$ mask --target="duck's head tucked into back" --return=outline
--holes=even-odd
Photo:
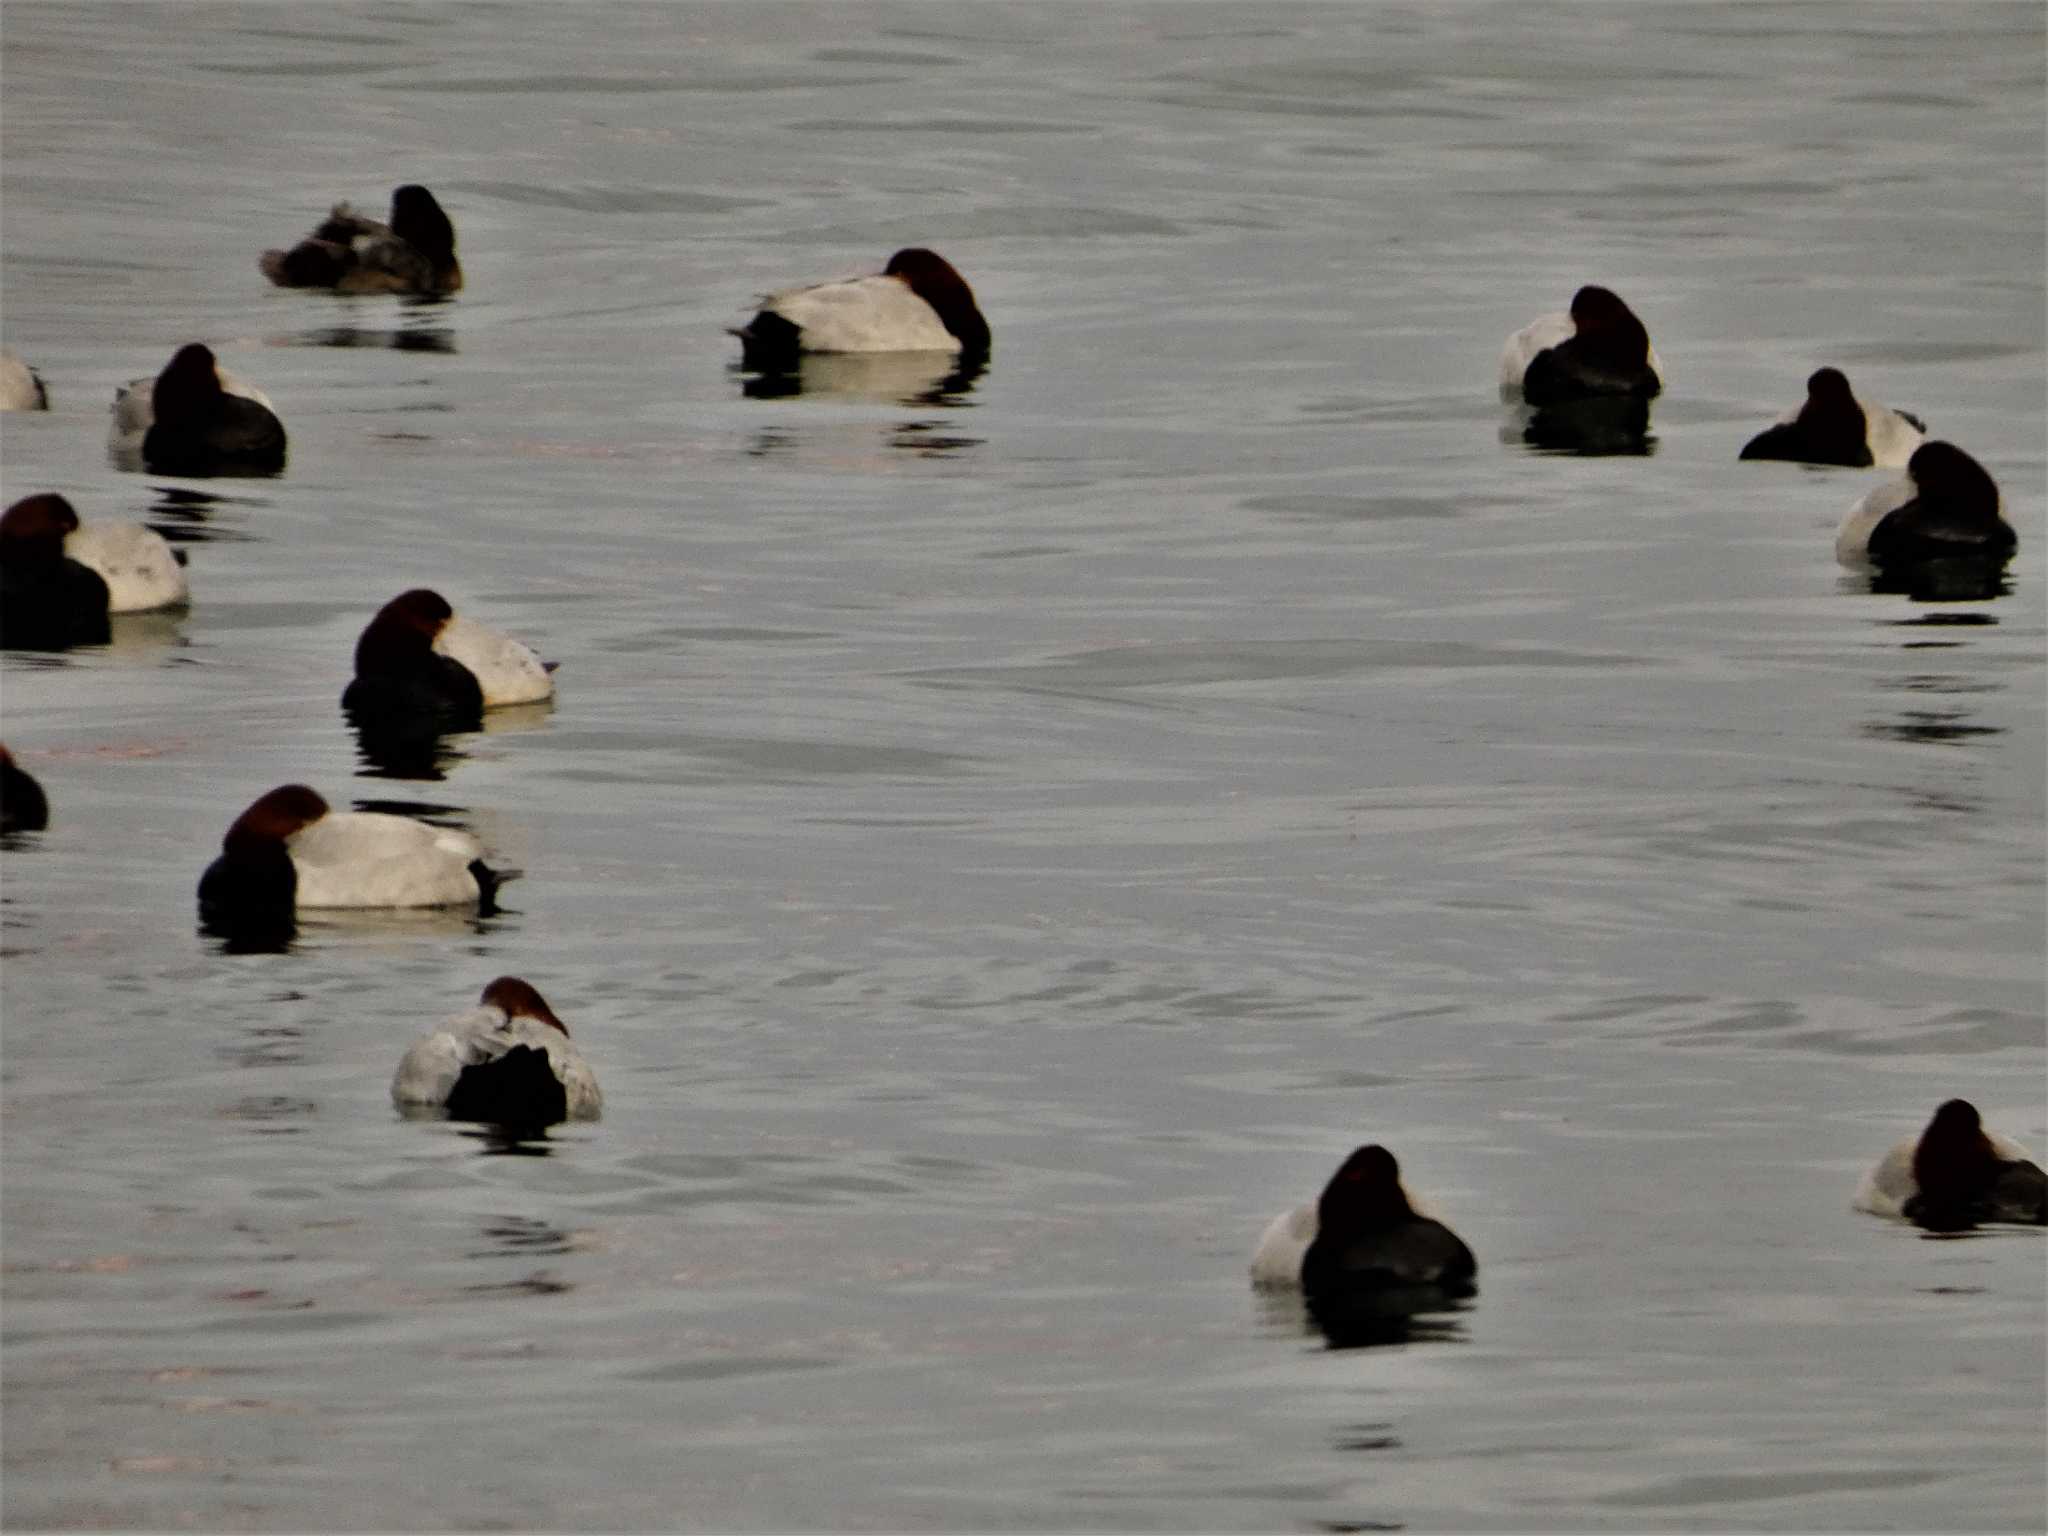
[[[1905,478],[1870,491],[1851,508],[1837,532],[1836,555],[1843,564],[1901,567],[1948,561],[1970,561],[2001,567],[2017,547],[2017,534],[2002,516],[2002,500],[1996,483],[1979,462],[1949,442],[1937,440],[1923,443],[1910,457]]]
[[[449,1020],[419,1040],[406,1053],[391,1084],[394,1102],[407,1114],[427,1113],[525,1130],[536,1129],[567,1119],[595,1119],[601,1114],[602,1096],[593,1072],[569,1036],[567,1027],[533,986],[521,978],[503,975],[485,986],[477,1009]]]
[[[1418,1211],[1401,1182],[1397,1161],[1382,1145],[1368,1144],[1353,1151],[1326,1184],[1316,1204],[1285,1212],[1268,1226],[1253,1257],[1251,1278],[1260,1287],[1298,1286],[1311,1295],[1429,1289],[1453,1297],[1471,1294],[1477,1265],[1465,1243],[1440,1222]]]
[[[748,324],[732,332],[743,341],[742,367],[759,370],[792,369],[803,354],[927,352],[959,355],[964,361],[986,359],[992,334],[967,282],[951,264],[929,248],[913,247],[896,251],[880,274],[786,290],[768,296]]]
[[[455,252],[456,234],[451,220],[425,186],[409,183],[394,190],[388,226],[356,212],[348,202],[340,202],[311,234],[289,250],[271,249],[259,257],[259,269],[278,286],[329,289],[339,293],[453,294],[463,286],[463,274]]]
[[[229,827],[220,857],[207,869],[199,885],[200,910],[208,926],[221,931],[289,929],[295,913],[311,909],[396,909],[476,906],[487,911],[502,877],[482,863],[482,847],[471,834],[400,815],[369,811],[334,812],[309,786],[285,785],[260,797]]]
[[[1923,440],[1923,429],[1913,417],[1858,399],[1841,370],[1825,366],[1809,376],[1807,398],[1800,407],[1749,441],[1738,456],[1743,460],[1780,460],[1850,467],[1902,467]]]
[[[912,247],[896,251],[885,266],[883,276],[896,278],[933,309],[948,332],[958,340],[962,352],[979,355],[989,351],[992,333],[968,283],[949,262],[928,248]]]
[[[1912,1170],[1917,1192],[1904,1203],[1903,1215],[1930,1230],[1959,1230],[1984,1219],[2041,1223],[2048,1219],[2048,1182],[2032,1161],[2003,1158],[1984,1131],[1979,1111],[1966,1100],[1952,1099],[1940,1105],[1913,1152]]]
[[[417,723],[447,730],[473,729],[480,725],[484,701],[478,680],[465,666],[435,650],[435,642],[453,616],[453,609],[437,592],[423,588],[406,591],[386,604],[363,630],[354,653],[354,677],[342,697],[343,706],[362,725]]]
[[[1920,1137],[1896,1144],[1862,1180],[1853,1203],[1856,1209],[1909,1221],[1931,1231],[1955,1233],[1985,1222],[2048,1225],[2048,1177],[2019,1144],[1987,1130],[1976,1107],[1967,1100],[1951,1099],[1940,1105]]]
[[[277,787],[256,799],[231,825],[223,839],[221,855],[204,871],[198,892],[202,920],[224,933],[289,930],[296,907],[297,871],[289,851],[290,838],[329,815],[329,805],[316,791],[300,783]]]
[[[154,381],[149,394],[149,418],[140,444],[143,464],[159,473],[199,476],[222,474],[273,474],[284,468],[287,446],[285,430],[265,396],[223,375],[212,350],[199,342],[182,346]],[[125,411],[133,412],[125,400],[116,399],[117,434]]]
[[[542,701],[553,695],[552,668],[519,640],[456,612],[440,593],[419,587],[400,594],[382,608],[358,638],[353,679],[341,701],[359,725],[374,728],[429,728],[437,732],[476,729],[483,709]]]
[[[1396,1159],[1380,1145],[1367,1145],[1354,1152],[1331,1179],[1318,1201],[1318,1233],[1303,1258],[1303,1287],[1313,1300],[1317,1294],[1414,1286],[1439,1288],[1451,1295],[1470,1294],[1477,1265],[1468,1247],[1441,1223],[1415,1213],[1401,1184]]]
[[[0,515],[0,647],[59,650],[75,645],[105,643],[109,638],[110,593],[106,580],[94,569],[67,554],[67,543],[81,527],[76,511],[64,496],[45,493],[22,498]]]
[[[1575,292],[1568,315],[1545,315],[1509,338],[1502,355],[1501,380],[1503,397],[1523,400],[1532,407],[1552,406],[1588,399],[1619,397],[1648,400],[1662,391],[1661,369],[1644,325],[1623,300],[1606,287],[1587,285]]]
[[[0,560],[24,572],[37,572],[31,591],[24,582],[9,581],[8,606],[47,607],[60,601],[78,609],[89,625],[97,627],[107,614],[142,612],[185,604],[190,594],[182,561],[160,534],[142,524],[103,522],[81,523],[73,506],[63,496],[47,493],[22,499],[0,516]],[[64,569],[79,566],[99,579],[98,589],[81,575]],[[25,610],[6,621],[9,628],[18,627],[28,616]]]

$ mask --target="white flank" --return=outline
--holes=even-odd
[[[1560,344],[1576,335],[1576,325],[1567,311],[1543,315],[1509,337],[1503,349],[1500,368],[1500,387],[1503,400],[1521,399],[1523,381],[1530,363],[1542,352]]]
[[[471,835],[398,815],[370,812],[332,812],[292,835],[286,843],[297,874],[296,905],[301,908],[397,908],[465,905],[479,900],[480,888],[468,865],[482,856],[482,847]]]
[[[1859,400],[1865,414],[1867,445],[1874,461],[1874,467],[1904,469],[1913,453],[1925,440],[1924,434],[1899,414],[1883,406]]]
[[[459,662],[477,677],[486,708],[534,702],[553,696],[553,680],[538,655],[523,643],[495,629],[458,614],[445,623],[435,639],[432,649]]]
[[[959,353],[962,344],[944,326],[935,310],[897,277],[876,275],[785,291],[765,298],[760,308],[779,315],[802,329],[800,344],[804,351],[834,353],[933,351]]]
[[[44,409],[43,397],[32,371],[27,364],[10,351],[0,349],[0,411],[15,411]]]
[[[1251,1263],[1250,1272],[1253,1285],[1261,1288],[1300,1287],[1303,1259],[1319,1228],[1317,1206],[1305,1204],[1282,1213],[1269,1224],[1256,1247]]]
[[[177,562],[169,545],[158,533],[140,524],[94,522],[83,525],[66,536],[63,550],[67,557],[98,572],[109,589],[109,611],[115,614],[147,611],[183,605],[190,598],[185,568]]]
[[[1856,502],[1845,516],[1837,532],[1835,550],[1838,562],[1852,567],[1868,563],[1868,546],[1872,532],[1883,518],[1915,498],[1918,490],[1910,476],[1903,476],[1898,480],[1876,487]]]

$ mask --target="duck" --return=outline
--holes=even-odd
[[[1844,374],[1834,367],[1822,367],[1808,377],[1806,402],[1749,441],[1739,453],[1740,460],[1786,460],[1812,464],[1857,467],[1903,468],[1925,437],[1925,424],[1917,417],[1857,398]]]
[[[144,524],[96,521],[82,524],[70,503],[60,495],[48,493],[15,503],[0,519],[14,516],[17,509],[38,505],[22,516],[39,518],[50,528],[69,526],[62,539],[62,555],[98,574],[107,590],[106,611],[112,614],[140,613],[183,606],[189,602],[190,592],[184,562],[163,536]]]
[[[1964,561],[2001,567],[2017,548],[2017,533],[2003,517],[2000,491],[1989,473],[1967,453],[1944,440],[1930,440],[1913,451],[1902,479],[1873,489],[1853,505],[1838,528],[1835,545],[1837,560],[1844,565],[1909,566],[1934,561]]]
[[[2021,1144],[1984,1128],[1978,1108],[1959,1097],[1942,1103],[1920,1136],[1899,1142],[1862,1178],[1852,1208],[1883,1217],[1907,1221],[1932,1231],[1961,1231],[1982,1222],[2048,1225],[2048,1177]]]
[[[742,368],[759,370],[791,368],[803,353],[935,352],[959,355],[966,359],[984,359],[992,346],[989,327],[967,282],[946,259],[926,248],[905,248],[890,257],[882,273],[781,291],[767,296],[750,322],[730,332],[743,341]]]
[[[401,815],[378,812],[334,812],[316,791],[302,784],[288,784],[265,793],[240,814],[223,839],[223,853],[206,869],[197,888],[201,915],[212,926],[229,929],[288,928],[295,913],[310,909],[407,909],[476,906],[488,909],[504,876],[483,863],[483,848],[472,835]]]
[[[1646,401],[1657,396],[1662,390],[1661,366],[1641,321],[1621,298],[1602,286],[1582,286],[1573,297],[1569,312],[1544,315],[1508,338],[1501,357],[1500,384],[1503,400],[1522,400],[1532,407],[1552,406],[1580,400],[1618,397]]]
[[[403,592],[382,607],[359,636],[354,659],[355,676],[342,696],[342,706],[360,721],[435,723],[451,729],[473,728],[485,709],[542,701],[553,695],[552,668],[521,642],[478,621],[456,614],[446,599],[432,589],[418,588]]]
[[[391,1085],[392,1099],[402,1112],[440,1114],[452,1119],[537,1128],[569,1119],[594,1120],[602,1114],[602,1094],[594,1073],[562,1023],[535,987],[521,978],[502,975],[483,988],[477,1008],[451,1018],[413,1044],[403,1057]]]
[[[7,597],[0,618],[0,644],[45,649],[103,642],[110,638],[107,615],[145,612],[182,606],[189,601],[189,587],[181,558],[159,534],[144,525],[108,522],[81,523],[74,507],[63,495],[44,493],[20,499],[0,515],[0,587]]]
[[[455,252],[456,236],[452,222],[427,187],[408,183],[393,191],[388,225],[360,214],[346,200],[335,204],[326,219],[292,249],[268,249],[258,258],[259,269],[278,287],[328,289],[341,294],[389,293],[446,296],[463,288],[463,273]]]
[[[36,411],[49,409],[48,392],[39,374],[10,349],[0,348],[0,411]]]
[[[1369,1143],[1354,1150],[1330,1179],[1316,1204],[1296,1206],[1270,1222],[1256,1247],[1251,1264],[1252,1282],[1261,1289],[1298,1288],[1311,1300],[1388,1291],[1434,1290],[1451,1299],[1476,1292],[1476,1261],[1468,1246],[1445,1225],[1419,1211],[1401,1182],[1398,1162],[1383,1146]]]
[[[287,452],[286,432],[269,397],[221,368],[213,351],[202,343],[183,345],[154,380],[138,379],[116,391],[109,448],[118,456],[138,453],[143,466],[158,473],[190,476],[275,474],[283,469]]]
[[[37,780],[20,767],[6,746],[0,743],[0,834],[43,830],[48,826],[49,812],[47,797]]]
[[[101,573],[72,555],[67,546],[81,526],[74,507],[61,495],[45,493],[21,499],[0,515],[0,647],[54,650],[107,642],[111,633],[108,618],[112,601],[108,583]]]

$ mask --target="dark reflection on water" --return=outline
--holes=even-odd
[[[1451,1295],[1437,1287],[1423,1286],[1343,1298],[1310,1300],[1297,1291],[1258,1291],[1253,1294],[1265,1330],[1284,1336],[1322,1339],[1331,1351],[1409,1344],[1468,1342],[1461,1315],[1473,1309],[1468,1299]]]
[[[1863,727],[1865,733],[1875,738],[1939,744],[1952,744],[2006,734],[2003,727],[1967,724],[1969,712],[1958,711],[1907,711],[1897,721],[1869,721]]]
[[[216,953],[226,956],[290,953],[297,935],[296,923],[290,913],[261,920],[216,912],[202,907],[197,931],[201,937],[216,940]]]
[[[1867,590],[1874,593],[1902,594],[1917,602],[1933,603],[1989,600],[2009,595],[2011,588],[2005,560],[1961,557],[1888,566],[1871,572],[1867,578]]]
[[[470,810],[464,806],[435,802],[372,798],[359,798],[354,801],[356,811],[383,813],[414,818],[455,830],[470,831]]]
[[[465,1294],[484,1297],[497,1296],[550,1296],[567,1294],[575,1288],[571,1283],[557,1278],[545,1271],[536,1272],[516,1281],[472,1284],[464,1288]]]
[[[1999,621],[1996,616],[1984,613],[1946,613],[1936,612],[1891,622],[1898,627],[1989,627],[1997,625]],[[1917,642],[1907,647],[1916,649],[1949,648],[1962,642]]]
[[[224,467],[211,471],[188,471],[179,473],[178,479],[208,481],[225,479],[248,480],[278,480],[284,476],[289,466],[288,458],[286,465],[275,470],[259,469],[241,466]],[[130,443],[110,441],[107,448],[108,462],[116,469],[125,473],[155,475],[165,472],[154,469],[144,460],[139,440]]]
[[[1341,1426],[1333,1433],[1331,1442],[1334,1449],[1352,1452],[1367,1452],[1402,1448],[1403,1442],[1394,1432],[1391,1422],[1372,1422]]]
[[[219,527],[211,521],[214,509],[226,506],[268,507],[272,504],[264,498],[232,497],[182,486],[158,485],[151,488],[153,498],[147,510],[146,524],[172,544],[248,540],[255,537],[247,532]]]
[[[730,371],[741,377],[741,393],[749,399],[831,398],[915,405],[954,407],[970,404],[964,398],[987,369],[987,360],[924,352],[853,354],[807,354],[792,369],[749,372],[736,363]]]
[[[561,1255],[572,1251],[571,1236],[564,1228],[540,1219],[516,1215],[503,1215],[485,1224],[481,1231],[487,1247],[469,1252],[468,1257],[478,1259],[512,1256]]]
[[[888,440],[890,447],[924,458],[943,458],[963,450],[981,446],[986,439],[975,437],[937,432],[935,423],[905,422],[893,428]]]
[[[318,347],[340,349],[371,348],[423,353],[452,354],[457,351],[455,331],[444,327],[424,327],[381,329],[345,324],[318,328],[268,338],[271,345]]]
[[[552,1156],[555,1150],[545,1128],[525,1128],[480,1124],[463,1125],[456,1133],[478,1144],[478,1154],[489,1157],[543,1158]]]
[[[449,769],[469,756],[449,740],[455,735],[466,734],[466,730],[439,731],[429,726],[366,722],[351,716],[351,729],[357,734],[360,777],[427,782],[445,781]]]
[[[1503,441],[1519,440],[1531,447],[1560,454],[1589,457],[1650,455],[1656,451],[1657,439],[1649,433],[1649,402],[1631,397],[1590,399],[1537,408],[1518,406],[1503,433]]]

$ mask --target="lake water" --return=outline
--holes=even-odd
[[[185,540],[190,614],[118,621],[110,647],[4,658],[4,738],[51,794],[52,828],[4,852],[4,1516],[10,1527],[1145,1530],[2042,1528],[2048,1279],[2038,1231],[1935,1240],[1847,1209],[1858,1173],[1951,1094],[2044,1144],[2045,646],[2044,13],[2036,6],[9,4],[4,18],[4,338],[43,371],[55,409],[4,418],[5,496],[60,490],[90,519],[148,519]],[[309,922],[288,954],[233,954],[195,929],[193,885],[238,810],[291,779],[345,803],[429,807],[523,871],[500,915]],[[1963,603],[1885,594],[1832,561],[1833,526],[1879,473],[1736,462],[1823,361],[1983,460],[2021,534],[2007,592]],[[1245,1284],[1257,1233],[1365,1140],[1381,1140],[1480,1257],[1476,1303],[1406,1345],[1339,1351]],[[725,328],[766,288],[863,271],[920,242],[957,262],[994,325],[993,365],[963,390],[899,369],[821,371],[802,395],[750,397]],[[395,776],[363,762],[336,703],[366,616],[416,583],[559,659],[560,698]],[[596,1064],[607,1115],[511,1157],[460,1127],[400,1121],[387,1082],[405,1045],[504,971],[540,986]],[[1645,317],[1668,374],[1646,457],[1535,453],[1494,399],[1501,338],[1588,280],[1612,285]],[[119,471],[103,444],[112,390],[198,338],[276,401],[292,435],[281,480],[180,481]],[[469,287],[438,306],[272,291],[254,265],[344,196],[380,209],[401,180],[432,186],[457,223]]]

